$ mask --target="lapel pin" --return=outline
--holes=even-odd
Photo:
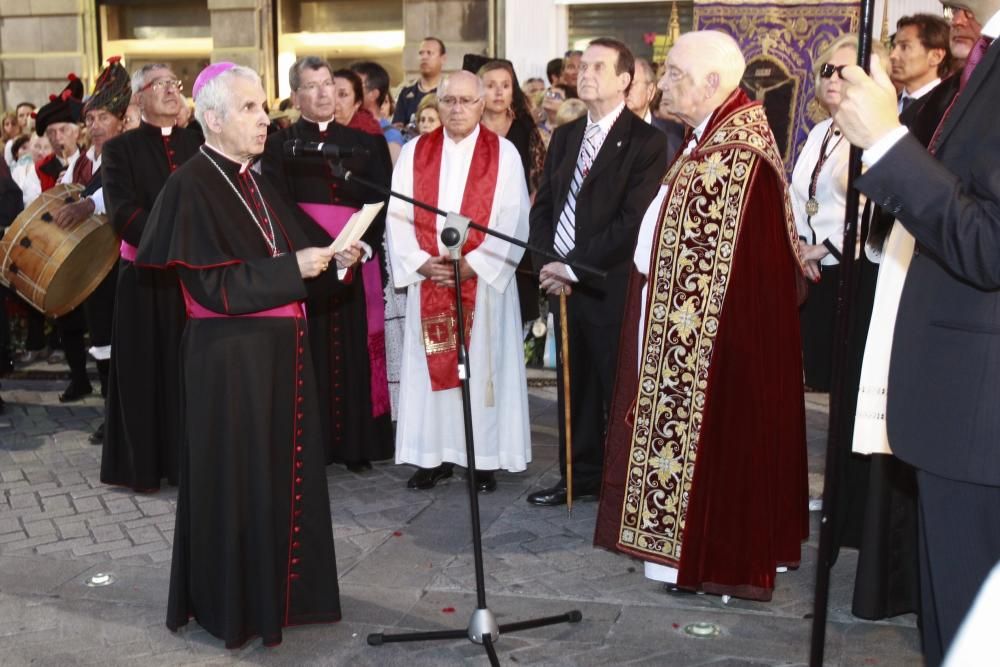
[[[620,139],[615,146],[620,148],[622,144],[622,142]]]

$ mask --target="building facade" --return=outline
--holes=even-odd
[[[11,108],[22,99],[40,103],[63,88],[69,71],[83,78],[88,90],[106,57],[121,54],[129,71],[148,62],[170,62],[189,90],[200,68],[211,61],[232,60],[260,71],[271,98],[287,97],[287,68],[297,57],[308,53],[326,56],[337,66],[361,59],[373,59],[387,67],[395,86],[410,80],[417,72],[417,46],[425,35],[437,35],[448,45],[448,68],[459,68],[463,53],[492,54],[511,59],[520,77],[544,76],[546,61],[603,34],[624,39],[639,55],[652,56],[654,36],[667,33],[672,8],[676,5],[682,31],[690,30],[693,10],[692,1],[513,0],[0,0],[0,107]],[[941,13],[937,0],[893,0],[888,14],[891,25],[901,16],[921,11]],[[882,23],[883,1],[877,0],[876,27]]]

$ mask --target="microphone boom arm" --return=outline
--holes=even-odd
[[[456,228],[462,236],[456,250],[451,247],[453,243],[445,242],[453,258],[457,250],[459,256],[466,237],[466,232],[460,230],[462,226],[480,231],[547,258],[567,264],[575,271],[587,273],[600,278],[607,278],[607,272],[583,263],[571,262],[555,253],[532,246],[523,241],[496,231],[457,214],[448,212],[426,203],[402,194],[358,176],[346,168],[339,161],[331,160],[329,162],[334,176],[347,181],[352,181],[367,187],[388,197],[394,197],[401,200],[446,218],[447,229]]]

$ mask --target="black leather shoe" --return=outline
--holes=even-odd
[[[349,462],[345,464],[348,471],[356,474],[360,474],[373,469],[370,462],[366,460],[359,460],[361,461]]]
[[[64,392],[58,396],[60,403],[72,402],[79,400],[92,393],[93,393],[93,388],[89,383],[82,385],[78,385],[72,382],[71,382]]]
[[[102,445],[103,443],[105,427],[105,423],[103,421],[97,428],[89,437],[89,442],[94,445]]]
[[[474,473],[475,482],[478,492],[483,493],[489,493],[495,491],[497,487],[494,471],[487,471],[475,470]]]
[[[566,486],[561,483],[556,486],[529,494],[527,498],[527,503],[537,506],[547,507],[565,505],[567,501],[567,491]],[[582,488],[574,488],[574,500],[596,500],[598,496],[597,491],[589,486]]]
[[[446,463],[433,468],[419,468],[411,477],[407,483],[407,487],[412,489],[425,490],[433,488],[439,481],[449,478],[453,475],[453,464]]]

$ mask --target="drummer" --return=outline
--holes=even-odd
[[[91,147],[84,153],[78,153],[70,162],[60,180],[64,184],[74,183],[85,187],[80,199],[59,209],[54,216],[54,224],[63,229],[70,229],[92,216],[106,214],[101,179],[101,156],[104,143],[122,132],[124,115],[131,97],[130,76],[116,57],[109,58],[108,64],[96,81],[94,91],[83,106],[83,118],[91,139]],[[76,401],[91,393],[92,389],[86,373],[87,354],[84,342],[84,333],[89,329],[92,346],[89,353],[96,359],[102,394],[106,396],[116,276],[114,268],[79,308],[56,320],[62,339],[71,377],[70,384],[58,399],[62,402]],[[98,445],[101,441],[100,434],[103,424],[92,439]]]

